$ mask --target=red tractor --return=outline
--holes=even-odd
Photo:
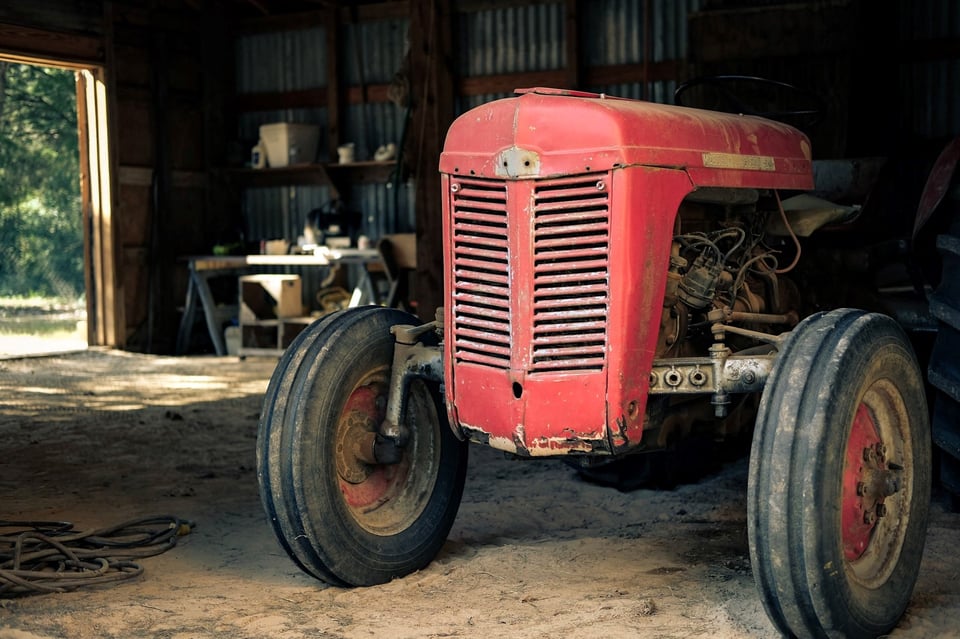
[[[902,326],[885,314],[845,308],[814,312],[808,294],[790,275],[800,258],[797,235],[838,220],[802,194],[813,187],[810,140],[795,128],[772,120],[560,90],[534,89],[472,109],[451,125],[441,159],[446,305],[429,324],[397,309],[365,306],[332,314],[306,329],[284,354],[267,390],[257,450],[262,501],[281,545],[302,569],[331,584],[351,586],[382,583],[426,566],[445,541],[461,501],[469,441],[522,457],[561,457],[586,470],[667,448],[692,435],[719,439],[753,431],[749,468],[748,534],[754,576],[768,615],[785,635],[867,637],[885,633],[895,625],[908,603],[922,558],[931,482],[931,438],[923,375]]]

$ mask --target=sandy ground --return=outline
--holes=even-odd
[[[164,637],[174,639],[202,637],[244,638],[495,637],[537,638],[704,637],[719,639],[775,636],[755,592],[749,564],[745,525],[746,461],[736,461],[699,483],[667,491],[639,490],[627,493],[583,482],[562,462],[513,462],[488,449],[473,447],[464,501],[448,541],[435,561],[424,570],[382,586],[362,589],[329,588],[298,570],[278,545],[260,507],[255,475],[255,436],[262,395],[276,360],[269,358],[165,358],[94,350],[73,355],[0,361],[0,518],[70,520],[83,530],[158,512],[195,520],[196,529],[169,552],[142,561],[146,572],[135,580],[81,591],[0,600],[0,639]],[[939,498],[934,503],[922,573],[907,613],[891,638],[960,637],[960,515],[947,513]]]

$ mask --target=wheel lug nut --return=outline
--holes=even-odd
[[[874,524],[876,520],[876,513],[873,511],[866,511],[864,514],[864,523],[868,525]]]
[[[859,496],[864,496],[866,492],[866,486],[864,482],[857,482],[856,487],[856,494]]]
[[[882,503],[878,503],[876,506],[876,516],[879,518],[884,517],[887,513],[886,506]]]

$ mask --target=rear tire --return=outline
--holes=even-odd
[[[389,328],[396,324],[419,324],[415,317],[391,308],[365,307],[336,313],[306,328],[287,350],[274,373],[265,398],[258,439],[258,474],[263,505],[281,545],[301,568],[333,585],[363,586],[382,583],[425,567],[441,548],[457,513],[465,479],[467,448],[449,429],[437,387],[419,379],[410,383],[403,420],[411,432],[399,464],[369,465],[351,453],[352,444],[377,429],[384,418],[394,344]]]
[[[930,488],[930,432],[922,377],[911,347],[899,326],[887,316],[845,309],[810,317],[797,326],[783,348],[762,395],[751,453],[748,493],[748,532],[754,576],[768,615],[781,633],[803,637],[875,637],[891,631],[905,610],[917,577],[925,540]]]

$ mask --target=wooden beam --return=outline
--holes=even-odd
[[[411,128],[404,151],[415,174],[415,200],[417,247],[416,296],[418,302],[417,311],[421,319],[432,320],[437,307],[443,303],[442,220],[442,203],[441,182],[437,164],[447,129],[454,118],[454,67],[450,35],[453,31],[450,0],[411,0],[410,48],[411,64]]]
[[[295,108],[327,107],[329,88],[317,88],[293,91],[279,92],[245,93],[238,94],[234,99],[234,106],[239,112],[280,110]]]
[[[236,24],[235,35],[250,35],[277,32],[304,30],[324,25],[329,11],[316,10],[297,13],[271,15],[245,19]]]
[[[327,92],[326,104],[327,110],[327,125],[328,157],[332,159],[337,157],[337,148],[340,144],[340,124],[344,103],[340,84],[339,67],[341,45],[340,40],[340,18],[338,12],[332,11],[327,14],[326,20],[327,44],[326,58]]]
[[[105,58],[103,39],[99,37],[70,33],[43,30],[8,24],[0,24],[0,53],[6,59],[12,59],[25,62],[45,62],[53,60],[58,62],[57,66],[80,67],[103,63]]]
[[[489,76],[478,76],[462,78],[459,83],[458,91],[460,95],[467,96],[501,93],[512,93],[515,89],[541,86],[556,87],[563,87],[568,77],[568,72],[564,69],[546,71],[526,72]]]
[[[580,55],[579,0],[565,0],[565,33],[566,77],[564,83],[564,88],[579,89],[581,80],[581,66]]]
[[[460,95],[467,96],[512,92],[516,89],[541,86],[573,89],[579,86],[591,87],[643,81],[645,72],[648,82],[678,79],[681,63],[675,60],[659,61],[645,65],[641,63],[613,65],[587,68],[576,74],[580,78],[577,86],[571,83],[571,71],[566,69],[461,78],[458,88]]]
[[[656,62],[612,65],[588,68],[584,74],[584,86],[603,86],[607,85],[637,82],[643,82],[646,74],[646,82],[654,82],[679,79],[682,62],[675,60],[665,60]]]
[[[549,4],[556,4],[556,0],[460,0],[457,3],[457,12],[462,13],[475,12],[513,8],[520,6],[529,6]]]
[[[358,5],[354,7],[343,7],[336,11],[320,9],[295,13],[269,15],[245,19],[237,23],[237,35],[250,35],[254,34],[287,31],[294,31],[312,28],[326,24],[328,14],[337,13],[343,23],[352,20],[352,12],[356,11],[356,20],[364,22],[408,18],[410,14],[410,0],[394,0],[386,2]]]

